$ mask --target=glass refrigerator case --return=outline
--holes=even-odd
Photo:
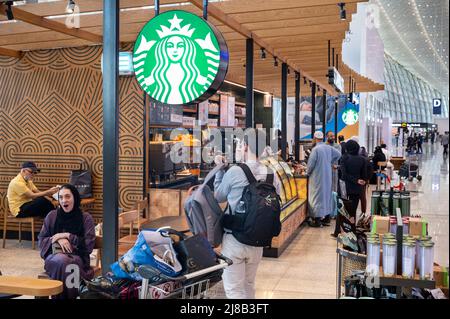
[[[269,157],[262,160],[261,159],[261,163],[265,165],[276,174],[278,178],[281,182],[280,192],[280,196],[283,209],[291,204],[295,200],[299,199],[299,195],[301,190],[298,190],[297,185],[296,179],[294,177],[293,171],[289,165],[285,162],[277,159],[273,157]]]

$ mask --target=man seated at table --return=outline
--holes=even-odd
[[[53,187],[45,191],[40,192],[34,184],[33,181],[34,176],[40,171],[34,162],[23,162],[20,173],[13,179],[12,179],[8,187],[7,194],[8,202],[11,214],[17,218],[21,218],[37,216],[45,217],[50,211],[54,209],[54,205],[44,196],[51,196],[58,191],[58,187]]]

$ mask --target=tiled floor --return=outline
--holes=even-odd
[[[276,298],[335,298],[336,290],[336,241],[330,237],[333,226],[322,228],[311,228],[307,226],[303,226],[299,234],[279,258],[264,258],[259,267],[256,280],[257,298],[265,299]],[[423,180],[419,183],[415,181],[408,184],[407,188],[418,193],[412,193],[411,208],[413,214],[420,214],[429,221],[429,233],[435,242],[435,261],[444,266],[449,266],[449,163],[442,159],[442,147],[437,145],[433,147],[425,144],[425,154],[421,156],[420,170]],[[23,248],[15,241],[7,240],[7,249],[0,249],[0,270],[6,275],[28,276],[35,277],[42,271],[43,263],[37,250],[31,250],[31,242],[23,242]],[[219,289],[217,297],[223,296]]]

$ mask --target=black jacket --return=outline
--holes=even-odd
[[[372,166],[375,171],[379,168],[377,164],[379,162],[386,162],[386,157],[384,153],[375,153],[372,159]],[[383,171],[386,167],[387,166],[382,166]]]
[[[367,164],[367,160],[363,157],[359,155],[352,155],[347,153],[342,157],[341,166],[340,165],[342,180],[345,181],[347,194],[361,194],[363,190],[363,186],[357,183],[358,179],[366,181],[369,177],[367,175],[368,169]]]

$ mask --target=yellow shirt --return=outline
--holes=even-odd
[[[34,192],[38,192],[38,190],[32,181],[26,181],[23,176],[19,173],[15,178],[11,180],[7,192],[7,196],[10,210],[12,215],[16,217],[19,212],[21,206],[25,203],[32,201],[32,199],[24,194],[29,191]]]

